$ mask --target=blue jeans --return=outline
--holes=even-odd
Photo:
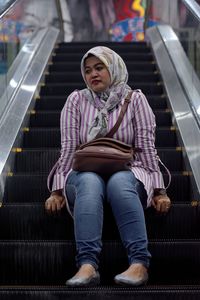
[[[143,207],[146,207],[147,195],[143,185],[140,181],[135,178],[134,174],[130,171],[123,171],[115,173],[111,177],[104,179],[96,173],[90,172],[80,172],[72,171],[68,177],[66,185],[66,193],[68,200],[70,209],[74,217],[74,227],[77,252],[76,260],[78,268],[83,264],[88,263],[92,265],[97,269],[99,262],[99,256],[102,246],[103,211],[104,201],[108,201],[112,209],[124,247],[127,249],[129,264],[141,263],[148,268],[149,262],[151,256],[147,248],[148,243],[147,238],[144,214]]]

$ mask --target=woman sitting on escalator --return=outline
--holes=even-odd
[[[98,271],[99,257],[102,247],[102,240],[103,212],[104,202],[107,201],[110,205],[118,227],[123,244],[127,251],[129,264],[128,268],[122,273],[115,276],[114,281],[118,284],[137,286],[147,283],[148,278],[148,269],[151,255],[148,250],[148,244],[144,214],[144,209],[153,205],[158,212],[168,212],[171,203],[164,186],[163,177],[158,166],[159,160],[155,146],[155,118],[144,94],[139,90],[133,91],[130,103],[121,124],[113,138],[142,149],[142,151],[137,153],[131,166],[130,170],[117,172],[110,176],[103,176],[93,172],[80,172],[72,170],[72,164],[74,153],[78,145],[94,139],[98,136],[104,136],[113,126],[117,120],[124,101],[131,89],[127,84],[128,74],[126,66],[122,58],[114,51],[106,47],[99,46],[91,49],[83,56],[81,63],[81,72],[87,87],[82,90],[76,90],[69,95],[61,114],[61,141],[62,147],[60,157],[49,175],[48,184],[51,195],[46,201],[45,206],[48,211],[54,211],[59,210],[67,204],[68,209],[74,220],[74,225],[77,254],[76,259],[78,270],[74,277],[66,281],[67,286],[83,286],[99,284],[100,278]]]

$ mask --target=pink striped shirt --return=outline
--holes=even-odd
[[[164,184],[163,177],[159,167],[159,160],[155,146],[155,127],[156,129],[155,117],[144,94],[139,90],[135,90],[132,96],[132,99],[128,107],[127,111],[119,128],[113,137],[121,141],[142,149],[142,152],[136,154],[136,156],[131,168],[137,179],[143,183],[147,192],[148,198],[147,202],[149,207],[151,202],[154,188],[163,188]],[[80,144],[87,142],[88,131],[91,124],[97,114],[98,109],[84,97],[81,91],[76,90],[70,94],[61,113],[60,125],[61,129],[61,152],[60,157],[52,169],[48,177],[48,187],[50,191],[64,189],[67,177],[71,170],[72,162],[75,149]],[[124,101],[124,98],[120,104],[120,105],[109,114],[108,129],[109,130],[113,127],[117,120]]]

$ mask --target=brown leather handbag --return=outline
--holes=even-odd
[[[74,155],[72,169],[76,171],[88,171],[97,173],[102,174],[106,174],[110,175],[116,172],[125,170],[129,170],[133,161],[135,152],[140,151],[139,149],[136,149],[129,145],[112,138],[113,135],[117,130],[122,121],[124,115],[131,100],[132,90],[128,95],[123,105],[118,119],[116,123],[109,133],[104,137],[97,138],[89,142],[83,144],[76,150]]]

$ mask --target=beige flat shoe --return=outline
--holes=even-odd
[[[114,279],[115,283],[120,285],[139,286],[144,285],[147,283],[148,279],[148,273],[146,268],[141,264],[132,264],[128,270],[122,273],[115,276]],[[133,270],[129,271],[127,271],[131,268]]]

